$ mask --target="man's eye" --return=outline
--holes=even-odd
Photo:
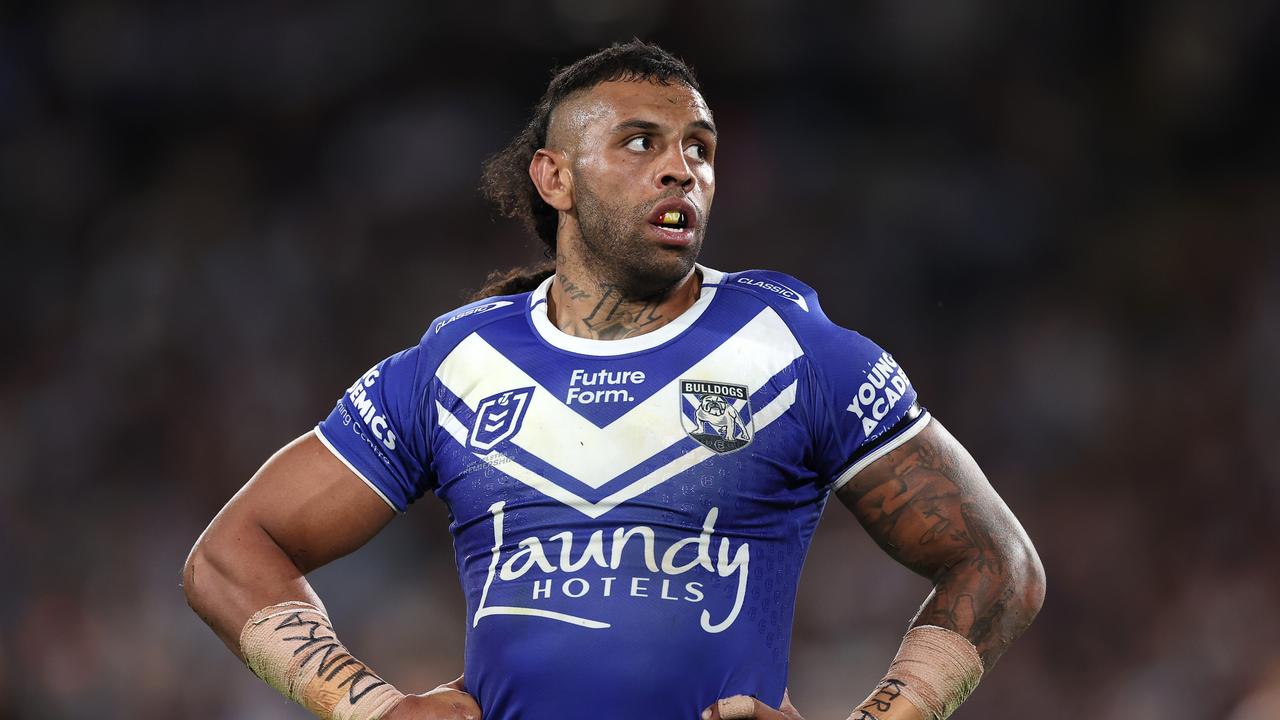
[[[637,151],[645,151],[652,147],[652,141],[646,136],[636,136],[628,141],[625,145],[626,148]]]
[[[706,160],[707,156],[707,150],[706,146],[699,143],[696,143],[689,146],[685,149],[685,154],[700,160]]]

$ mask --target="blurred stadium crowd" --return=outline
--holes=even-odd
[[[967,444],[1039,545],[1050,587],[1043,614],[956,718],[1280,718],[1280,202],[1277,2],[871,2],[808,10],[781,0],[673,3],[661,0],[498,2],[483,11],[412,2],[195,4],[97,1],[0,7],[0,255],[7,270],[0,327],[0,718],[297,718],[303,715],[246,672],[187,608],[178,586],[180,564],[204,524],[270,453],[320,420],[353,377],[416,337],[494,269],[537,260],[537,249],[514,224],[495,220],[476,192],[480,162],[518,130],[552,69],[614,39],[652,38],[694,63],[722,131],[717,197],[705,263],[726,270],[769,266],[818,287],[828,314],[888,347],[910,372],[925,404]],[[441,504],[428,496],[365,549],[314,576],[349,646],[402,688],[425,690],[460,673],[465,614]],[[802,584],[792,652],[791,695],[809,719],[844,717],[881,674],[928,584],[887,560],[835,502],[815,539]]]

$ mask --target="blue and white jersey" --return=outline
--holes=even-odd
[[[449,508],[457,566],[468,603],[464,680],[488,720],[693,718],[720,697],[748,693],[776,708],[786,685],[795,593],[810,540],[830,492],[928,423],[906,374],[886,351],[825,317],[813,290],[787,275],[763,270],[726,274],[702,267],[700,299],[677,319],[653,332],[621,340],[599,341],[565,335],[547,319],[548,280],[531,293],[485,299],[436,319],[418,344],[386,359],[358,378],[315,432],[334,453],[397,511],[429,492],[434,492]]]

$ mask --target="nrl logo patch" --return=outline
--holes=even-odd
[[[487,452],[503,441],[515,435],[519,430],[533,392],[534,386],[497,393],[481,400],[477,408],[475,422],[470,435],[469,444],[472,449]]]
[[[718,453],[729,453],[745,447],[752,441],[754,432],[747,386],[719,382],[680,379],[680,418],[686,433],[704,446]]]

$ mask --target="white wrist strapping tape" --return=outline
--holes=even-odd
[[[299,601],[291,601],[263,608],[251,617],[241,633],[240,648],[250,669],[270,685],[324,720],[377,720],[405,696],[375,674],[362,662],[353,657],[337,639],[327,615],[314,605]]]
[[[718,712],[721,720],[748,720],[755,717],[755,704],[753,698],[743,695],[737,695],[718,700]]]
[[[888,712],[894,698],[901,696],[919,709],[926,720],[945,720],[959,707],[977,686],[983,673],[982,660],[973,644],[956,632],[938,626],[924,625],[910,629],[904,637],[899,650],[877,691],[850,716],[850,720],[881,717],[878,713]]]

